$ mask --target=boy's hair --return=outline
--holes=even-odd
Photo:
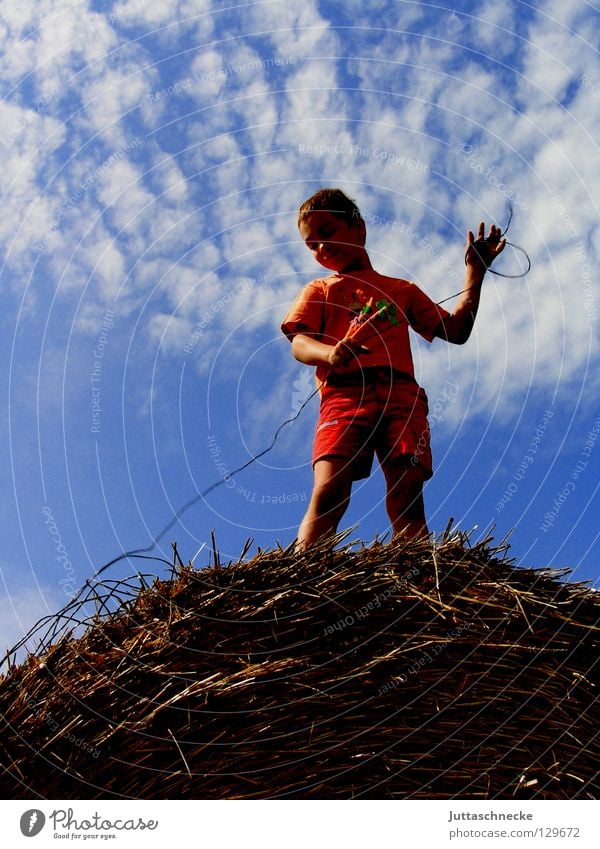
[[[302,223],[310,213],[317,211],[326,211],[339,218],[345,219],[351,225],[360,221],[362,217],[359,209],[354,200],[348,197],[341,189],[335,188],[325,188],[318,191],[302,203],[298,212],[298,226]]]

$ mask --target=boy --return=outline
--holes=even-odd
[[[365,248],[366,226],[356,204],[339,189],[321,189],[300,206],[298,220],[300,235],[318,263],[334,273],[306,285],[282,323],[282,330],[291,341],[293,356],[302,363],[316,366],[316,375],[321,387],[321,403],[313,450],[314,486],[310,504],[298,531],[298,547],[303,548],[325,535],[335,532],[348,504],[353,481],[368,477],[376,452],[386,480],[386,508],[395,534],[402,532],[411,537],[428,536],[422,492],[423,484],[432,474],[426,395],[415,381],[408,332],[409,325],[430,342],[436,337],[458,344],[466,343],[475,322],[484,272],[506,245],[499,228],[492,225],[487,239],[483,222],[479,226],[477,242],[470,230],[467,235],[465,287],[452,314],[433,303],[414,283],[380,275],[373,268]]]

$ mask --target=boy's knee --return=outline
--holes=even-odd
[[[313,498],[316,503],[329,509],[343,502],[349,497],[350,491],[350,487],[346,485],[343,481],[332,480],[316,485],[313,491]]]
[[[403,458],[395,462],[391,463],[385,471],[385,474],[388,490],[392,490],[397,488],[406,490],[409,489],[418,491],[422,489],[425,477],[423,468],[417,464],[414,464]]]
[[[419,487],[407,493],[407,498],[405,506],[401,513],[406,519],[413,520],[421,520],[424,516],[424,505],[422,493],[422,489]]]
[[[416,497],[422,494],[423,488],[424,478],[422,470],[418,467],[410,467],[406,474],[406,482],[405,486],[412,496]]]
[[[351,488],[351,481],[347,480],[344,476],[335,476],[329,479],[315,483],[312,496],[313,504],[317,512],[321,514],[341,508],[345,507],[350,496]]]
[[[386,477],[388,506],[393,508],[397,512],[408,518],[420,518],[423,513],[423,499],[422,494],[424,478],[423,471],[419,467],[401,461],[388,470]]]

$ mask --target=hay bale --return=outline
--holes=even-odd
[[[282,798],[589,799],[598,797],[600,752],[598,713],[599,594],[584,585],[562,581],[565,572],[517,568],[506,557],[506,546],[491,548],[488,540],[471,547],[466,536],[447,536],[435,547],[419,542],[332,549],[321,545],[299,555],[291,549],[260,553],[251,561],[201,569],[179,568],[170,581],[159,581],[119,597],[119,581],[93,585],[100,609],[79,637],[64,633],[64,615],[39,650],[0,681],[0,711],[4,725],[0,746],[0,786],[5,798],[167,798],[214,799]],[[89,600],[87,596],[67,609],[69,623]]]

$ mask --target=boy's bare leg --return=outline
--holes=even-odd
[[[386,507],[395,535],[401,533],[410,538],[428,537],[428,530],[426,522],[423,495],[423,476],[422,471],[418,466],[414,466],[406,459],[401,459],[386,464],[384,470],[387,488]]]
[[[309,506],[298,531],[297,548],[302,549],[314,542],[324,535],[335,532],[342,517],[348,505],[352,485],[351,468],[347,459],[334,457],[322,459],[316,462],[314,468],[314,486]]]

